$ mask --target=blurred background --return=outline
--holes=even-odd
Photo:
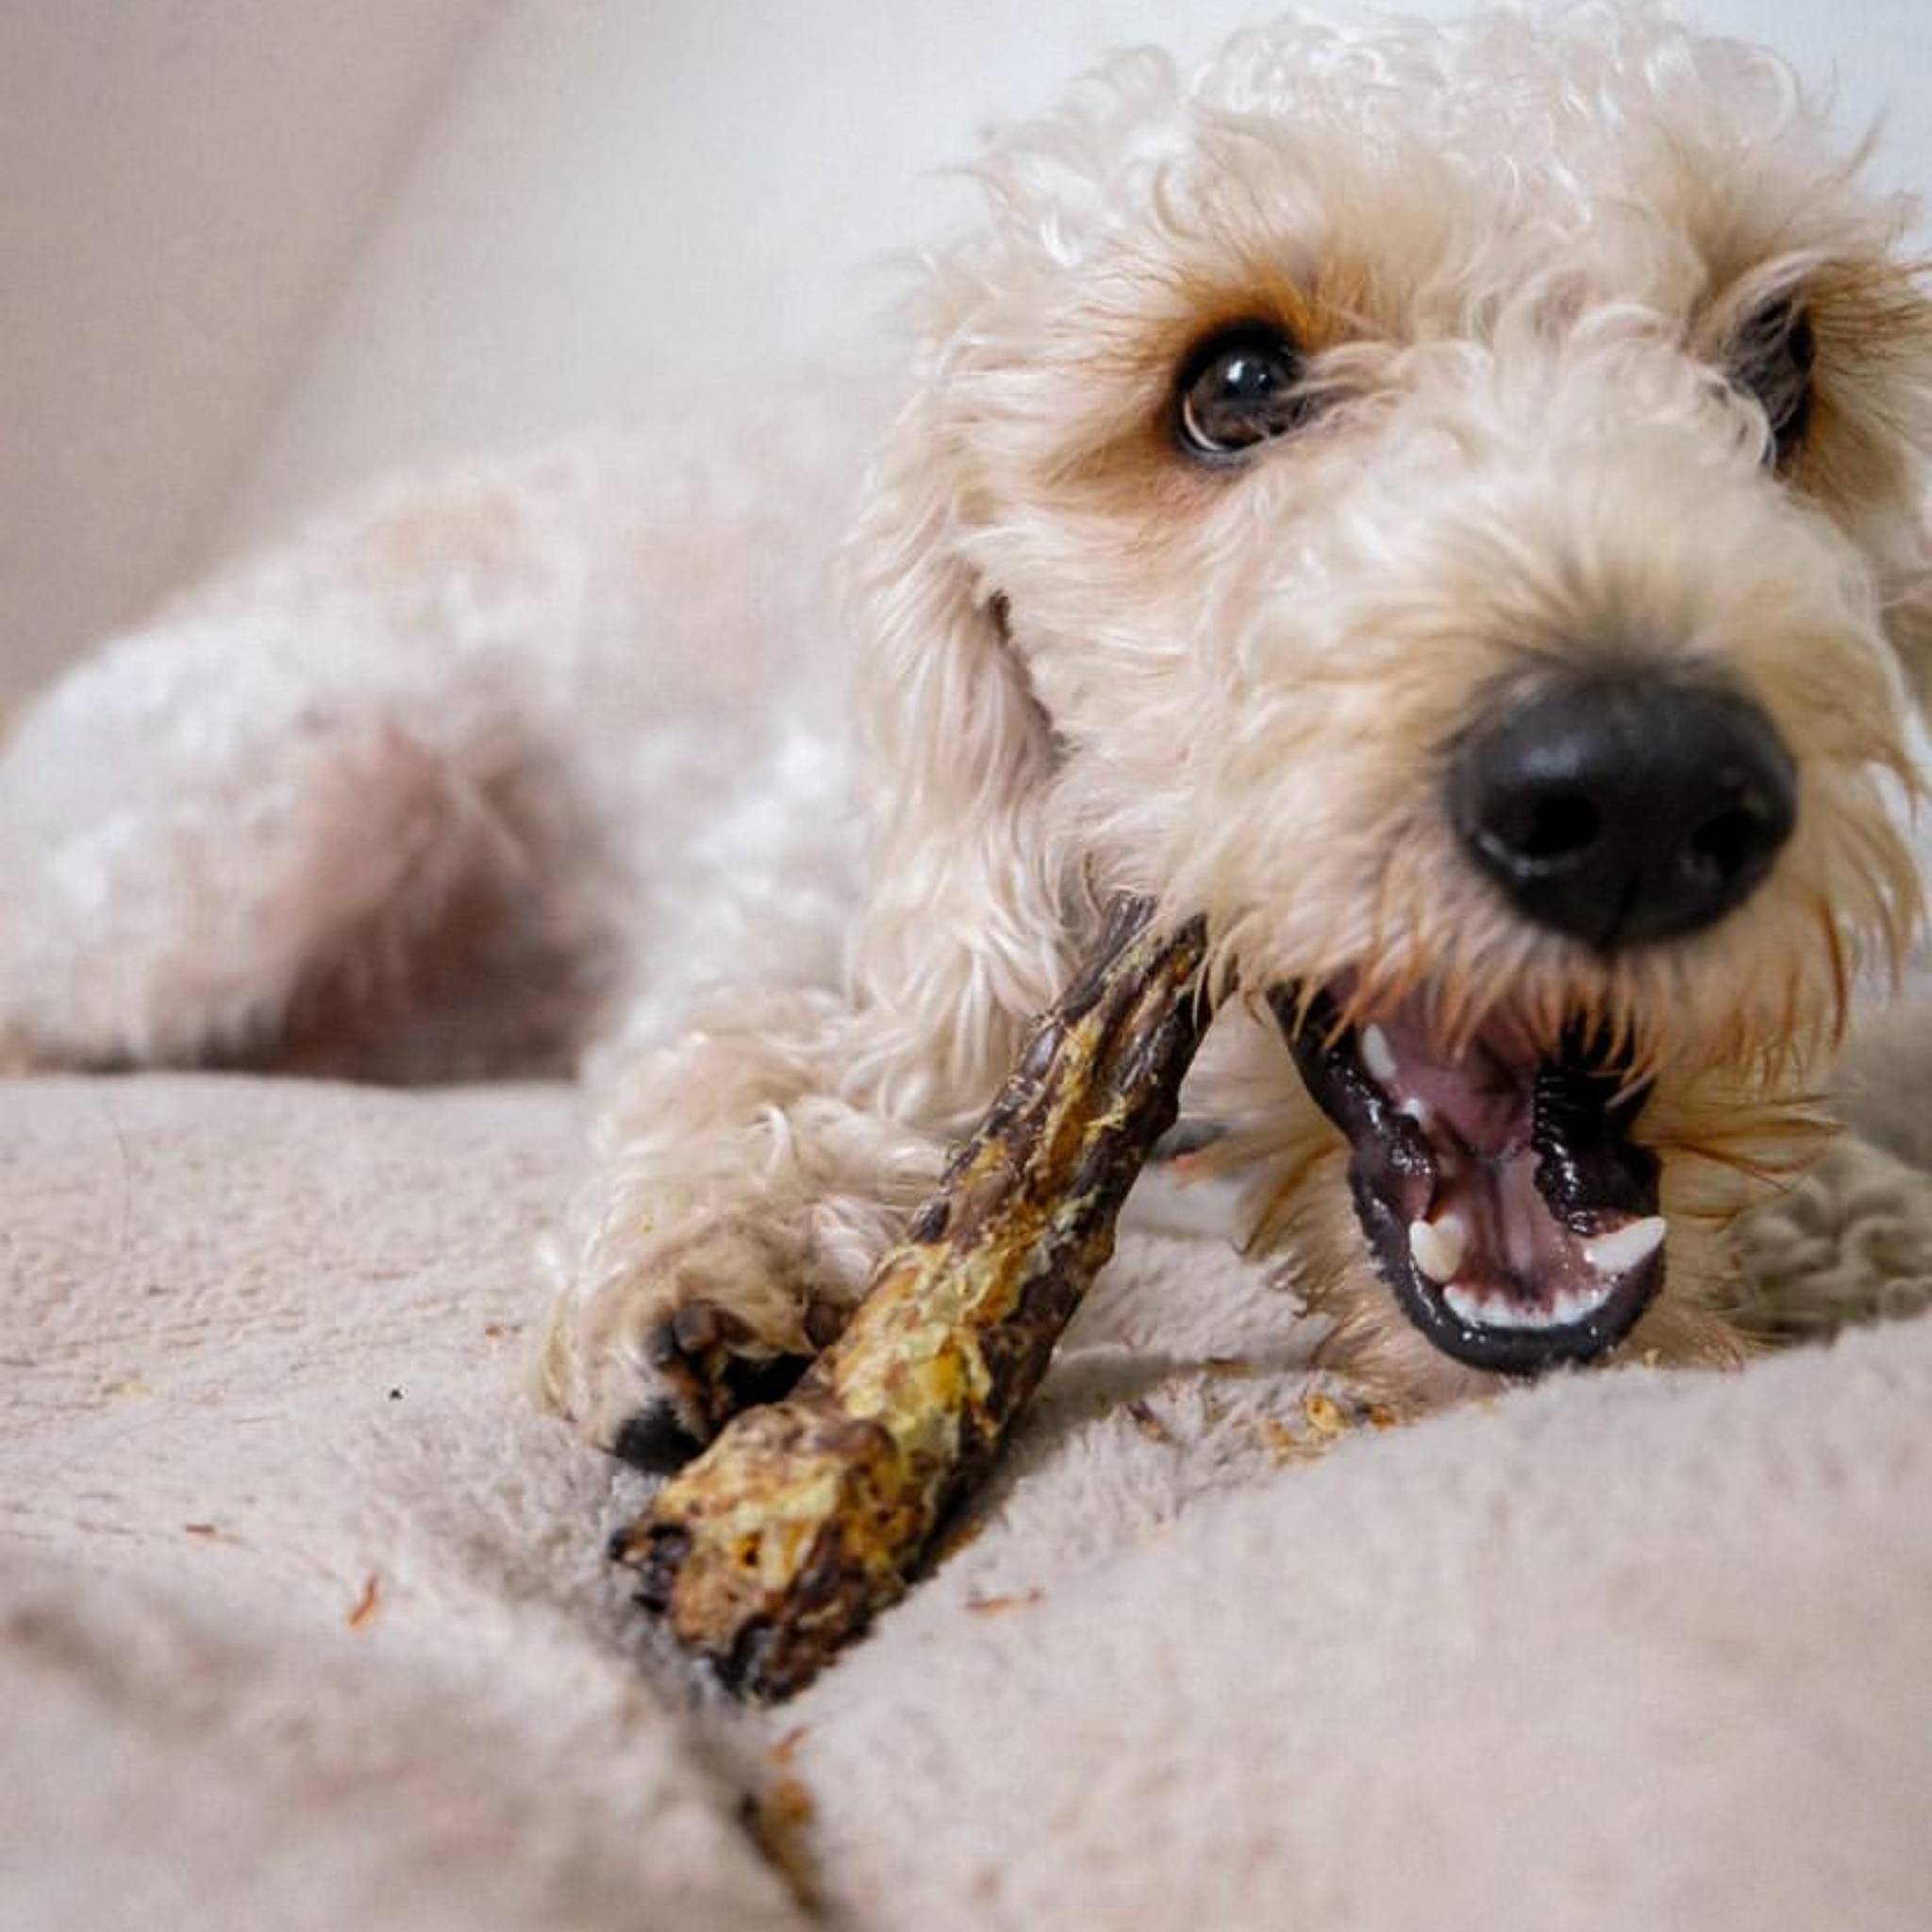
[[[1197,57],[1232,26],[1271,14],[1265,0],[0,0],[0,705],[189,577],[377,473],[614,419],[687,383],[892,358],[890,257],[958,221],[968,192],[945,173],[987,117],[1037,110],[1108,47],[1153,39]],[[1776,43],[1814,80],[1836,80],[1840,121],[1854,133],[1889,109],[1874,177],[1885,185],[1932,189],[1932,9],[1918,0],[1705,0],[1689,10],[1707,25]],[[1453,0],[1420,0],[1409,11],[1453,13]]]

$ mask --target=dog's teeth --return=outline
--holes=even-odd
[[[1547,1307],[1522,1304],[1505,1292],[1482,1297],[1460,1284],[1452,1282],[1441,1290],[1445,1305],[1465,1324],[1491,1330],[1541,1330],[1565,1328],[1586,1320],[1608,1300],[1613,1291],[1608,1285],[1594,1289],[1569,1289],[1558,1293]]]
[[[1467,1250],[1469,1229],[1465,1221],[1459,1215],[1449,1211],[1433,1222],[1419,1219],[1411,1223],[1408,1233],[1411,1255],[1420,1273],[1439,1286],[1452,1282]]]
[[[1609,1299],[1613,1291],[1611,1286],[1607,1283],[1591,1288],[1578,1288],[1568,1291],[1557,1299],[1557,1319],[1565,1326],[1583,1321],[1602,1307]]]
[[[1591,1268],[1603,1274],[1622,1274],[1640,1265],[1657,1250],[1667,1235],[1667,1222],[1659,1215],[1636,1220],[1582,1244],[1582,1253]]]
[[[1364,1067],[1377,1083],[1388,1084],[1397,1073],[1397,1061],[1385,1034],[1378,1025],[1371,1024],[1362,1029],[1359,1038],[1359,1052]]]
[[[1412,1096],[1401,1102],[1397,1111],[1426,1130],[1434,1119],[1433,1110],[1425,1101],[1419,1097]]]

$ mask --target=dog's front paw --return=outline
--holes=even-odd
[[[554,1308],[540,1367],[540,1397],[569,1417],[591,1441],[648,1471],[673,1469],[699,1452],[740,1409],[780,1398],[843,1323],[842,1307],[807,1291],[803,1259],[783,1238],[741,1216],[715,1220],[675,1240],[647,1241],[641,1251],[615,1262],[607,1251],[588,1280],[566,1291]]]
[[[690,1458],[740,1409],[776,1400],[790,1390],[811,1359],[808,1354],[768,1351],[732,1310],[702,1295],[691,1295],[659,1315],[646,1332],[643,1346],[648,1369],[658,1388],[643,1391],[644,1400],[618,1426],[608,1445],[616,1456],[648,1471],[672,1470]]]

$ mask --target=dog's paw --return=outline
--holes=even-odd
[[[654,1473],[675,1468],[700,1451],[739,1410],[782,1397],[843,1324],[844,1307],[806,1291],[804,1264],[790,1243],[739,1217],[719,1220],[677,1241],[653,1242],[613,1274],[607,1264],[591,1286],[566,1292],[553,1312],[541,1367],[541,1397],[572,1419],[591,1442]]]
[[[696,1454],[738,1410],[779,1399],[793,1386],[811,1359],[806,1353],[768,1352],[739,1317],[714,1301],[693,1294],[659,1316],[644,1336],[647,1367],[660,1388],[619,1425],[608,1446],[617,1457],[651,1472],[675,1469]]]

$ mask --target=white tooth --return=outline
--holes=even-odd
[[[1364,1066],[1373,1078],[1379,1083],[1386,1084],[1392,1079],[1397,1070],[1397,1061],[1385,1034],[1378,1025],[1371,1024],[1362,1029],[1359,1039],[1359,1051]]]
[[[1564,1291],[1557,1295],[1553,1303],[1550,1313],[1551,1326],[1568,1326],[1580,1320],[1587,1310],[1583,1299],[1574,1291]]]
[[[1399,1104],[1398,1112],[1415,1122],[1426,1129],[1433,1120],[1433,1110],[1425,1101],[1419,1097],[1409,1097]]]
[[[1449,1211],[1433,1222],[1418,1220],[1411,1223],[1408,1233],[1410,1251],[1417,1267],[1431,1282],[1441,1285],[1452,1282],[1467,1249],[1468,1225],[1459,1215]]]
[[[1475,1325],[1483,1324],[1483,1304],[1472,1292],[1458,1285],[1452,1284],[1444,1290],[1444,1300],[1452,1311],[1463,1322]]]
[[[1592,1288],[1576,1288],[1567,1291],[1557,1299],[1558,1320],[1566,1325],[1580,1322],[1595,1312],[1609,1299],[1612,1290],[1610,1284],[1602,1284]]]
[[[1584,1257],[1600,1274],[1624,1274],[1648,1258],[1665,1241],[1667,1224],[1662,1216],[1651,1216],[1630,1222],[1623,1226],[1581,1244]]]

